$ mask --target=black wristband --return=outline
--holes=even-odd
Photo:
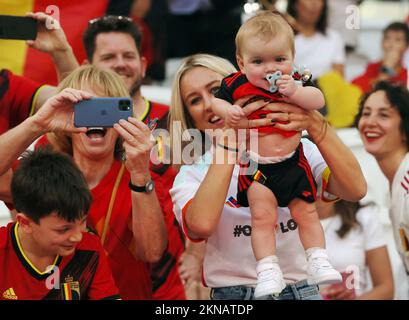
[[[149,180],[144,186],[137,186],[132,183],[130,179],[128,186],[132,191],[137,192],[141,192],[149,194],[150,193],[153,191],[155,185],[153,180]]]
[[[220,143],[216,144],[220,147],[221,147],[226,150],[228,150],[234,152],[239,152],[239,149],[237,148],[233,148],[226,146],[225,146]]]

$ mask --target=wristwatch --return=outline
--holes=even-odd
[[[131,183],[133,182],[129,181],[128,186],[132,191],[137,192],[143,192],[149,194],[154,190],[155,185],[153,180],[149,180],[144,186],[137,186]]]

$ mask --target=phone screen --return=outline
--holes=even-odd
[[[34,19],[29,17],[15,16],[4,15],[0,15],[0,39],[30,40],[34,40],[37,35],[37,21]]]

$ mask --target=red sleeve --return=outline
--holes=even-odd
[[[41,87],[41,84],[35,82],[25,77],[18,76],[7,70],[0,70],[0,134],[16,126],[23,121],[29,116],[37,90]]]
[[[371,63],[373,64],[368,64],[368,65],[364,73],[361,75],[352,80],[352,84],[353,84],[359,87],[363,92],[367,92],[370,91],[374,80],[378,77],[380,64],[378,63]]]
[[[235,73],[233,76],[231,75],[230,75],[222,80],[220,88],[219,88],[215,94],[215,97],[221,99],[222,99],[232,104],[234,103],[233,96],[230,88],[226,81],[234,77]]]
[[[88,292],[88,299],[93,300],[111,300],[120,299],[119,292],[116,286],[110,269],[108,263],[105,252],[102,247],[97,236],[89,234],[84,234],[84,236],[88,236],[93,238],[93,242],[95,242],[96,249],[99,254],[99,258],[98,265],[93,278],[90,288]]]
[[[408,71],[406,69],[402,69],[400,73],[395,76],[395,77],[390,80],[393,82],[395,82],[400,84],[404,87],[406,87],[407,82],[408,78]]]
[[[379,63],[373,63],[368,65],[367,68],[363,74],[352,80],[352,84],[356,85],[361,88],[362,92],[369,92],[372,88],[374,84],[376,79],[380,76],[380,70],[382,63],[378,62]],[[390,78],[389,81],[400,84],[403,86],[406,86],[407,80],[407,70],[403,69],[395,76]]]
[[[172,188],[176,173],[172,166],[169,166],[165,172],[161,174],[158,174],[152,171],[151,174],[153,179],[155,183],[155,188],[157,197],[163,213],[168,230],[172,230],[174,227],[175,216],[173,210],[173,203],[169,191]]]

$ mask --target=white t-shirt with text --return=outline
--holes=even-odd
[[[409,153],[407,153],[400,165],[394,177],[392,185],[391,194],[390,215],[396,247],[401,257],[409,280]]]
[[[214,233],[207,239],[205,256],[203,266],[203,278],[205,285],[212,288],[239,285],[256,286],[256,262],[251,245],[251,217],[249,208],[237,207],[236,197],[239,168],[237,165],[234,170],[220,221]],[[306,261],[305,252],[299,238],[297,225],[291,217],[288,208],[278,208],[278,223],[276,227],[276,252],[285,280],[290,283],[306,279]],[[174,212],[178,221],[185,231],[183,214],[187,205],[194,197],[209,168],[212,155],[208,152],[194,164],[182,166],[175,180],[174,185],[170,192],[174,206]],[[308,140],[302,139],[305,155],[312,169],[313,174],[318,186],[317,195],[324,193],[323,186],[329,175],[327,166],[316,146]],[[325,198],[332,197],[325,192]]]

